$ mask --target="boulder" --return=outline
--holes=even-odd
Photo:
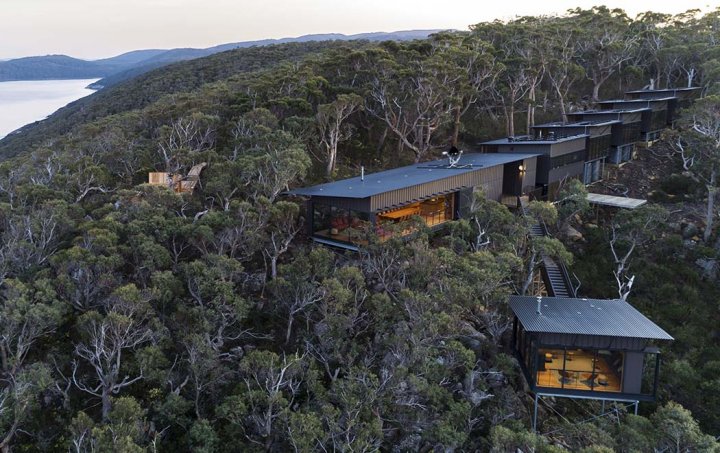
[[[577,230],[571,226],[569,225],[568,225],[563,228],[562,233],[563,235],[569,239],[576,242],[579,241],[583,240],[583,235]]]
[[[716,259],[696,259],[695,264],[702,270],[704,278],[713,279],[713,280],[717,277],[718,264]]]

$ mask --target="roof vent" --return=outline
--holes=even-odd
[[[542,306],[542,296],[537,296],[537,304],[536,313],[540,315],[541,314],[542,314],[541,310]]]

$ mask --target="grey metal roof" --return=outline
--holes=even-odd
[[[352,198],[366,198],[383,193],[431,182],[458,175],[539,156],[538,154],[490,153],[471,153],[463,155],[458,168],[445,168],[448,162],[446,159],[431,161],[364,175],[364,180],[359,176],[351,178],[304,188],[300,188],[290,191],[289,194],[294,195]]]
[[[651,89],[636,90],[626,91],[626,94],[631,94],[654,93],[671,93],[682,92],[702,90],[700,87],[684,87],[682,88],[675,88],[657,89],[649,90]]]
[[[507,137],[479,143],[482,145],[499,145],[503,144],[522,145],[551,145],[564,142],[588,138],[589,134],[578,134],[570,136],[558,137],[553,139],[545,138],[541,139],[537,139],[527,136],[520,136],[514,137],[512,141]]]
[[[620,123],[620,120],[582,120],[584,121],[566,122],[568,123],[558,122],[552,122],[541,124],[537,124],[531,127],[536,128],[563,128],[598,127],[610,125]]]
[[[642,314],[628,303],[619,299],[613,300],[542,297],[541,302],[541,313],[537,314],[537,298],[525,296],[510,296],[510,306],[526,331],[531,332],[569,334],[665,340],[673,340],[673,337]]]
[[[674,96],[667,96],[667,97],[648,99],[620,99],[606,100],[598,101],[598,104],[640,104],[645,103],[648,105],[651,103],[657,103],[665,101],[666,102],[671,100],[678,99]]]
[[[653,110],[648,107],[638,107],[640,108],[618,109],[592,110],[568,112],[568,117],[576,117],[580,116],[585,117],[595,117],[614,118],[619,121],[624,122],[622,116],[628,114],[635,114]]]

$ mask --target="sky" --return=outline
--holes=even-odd
[[[133,0],[0,0],[0,60],[33,55],[64,54],[87,59],[105,58],[135,49],[190,47],[208,47],[219,44],[269,38],[291,37],[319,33],[341,33],[348,34],[416,29],[453,29],[466,30],[470,24],[497,19],[509,19],[517,16],[562,13],[570,8],[579,7],[586,9],[599,4],[623,8],[632,16],[644,11],[678,13],[694,7],[707,12],[719,5],[707,0],[637,0],[629,1],[557,0],[545,1],[531,0],[499,1],[477,0]]]

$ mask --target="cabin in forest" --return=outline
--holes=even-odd
[[[641,141],[650,142],[658,139],[662,131],[669,126],[672,126],[675,119],[675,108],[677,104],[677,98],[673,97],[664,97],[662,98],[623,100],[607,100],[598,102],[599,110],[618,110],[649,109],[649,112],[642,114],[641,127]]]
[[[613,127],[621,123],[617,120],[595,120],[568,123],[558,122],[547,123],[533,126],[534,136],[540,138],[550,136],[560,137],[564,136],[587,135],[586,144],[586,152],[582,177],[583,183],[588,184],[602,179],[604,166],[611,149]]]
[[[631,160],[634,148],[636,143],[641,140],[641,128],[644,114],[647,115],[648,121],[651,115],[651,110],[646,108],[626,110],[586,110],[567,113],[568,120],[572,122],[590,121],[597,122],[614,121],[612,125],[610,151],[608,157],[608,162],[617,164]]]
[[[635,402],[654,400],[656,396],[660,362],[660,352],[654,342],[674,340],[670,335],[624,300],[609,300],[544,297],[510,296],[510,304],[514,317],[512,347],[532,391],[538,396],[549,396]]]
[[[521,154],[469,154],[449,160],[439,160],[407,166],[314,186],[292,190],[288,194],[307,198],[306,207],[308,232],[314,241],[338,247],[354,250],[368,243],[368,232],[373,232],[382,240],[395,236],[404,236],[413,232],[410,220],[416,220],[431,228],[438,228],[448,222],[462,217],[469,212],[475,192],[481,190],[488,199],[517,203],[518,197],[532,190],[535,186],[537,156],[529,153]]]
[[[538,154],[537,165],[536,183],[542,196],[553,197],[563,179],[570,178],[582,178],[586,154],[587,134],[583,134],[567,137],[559,137],[552,134],[539,138],[529,136],[509,137],[480,143],[481,152],[492,153],[527,153]]]

